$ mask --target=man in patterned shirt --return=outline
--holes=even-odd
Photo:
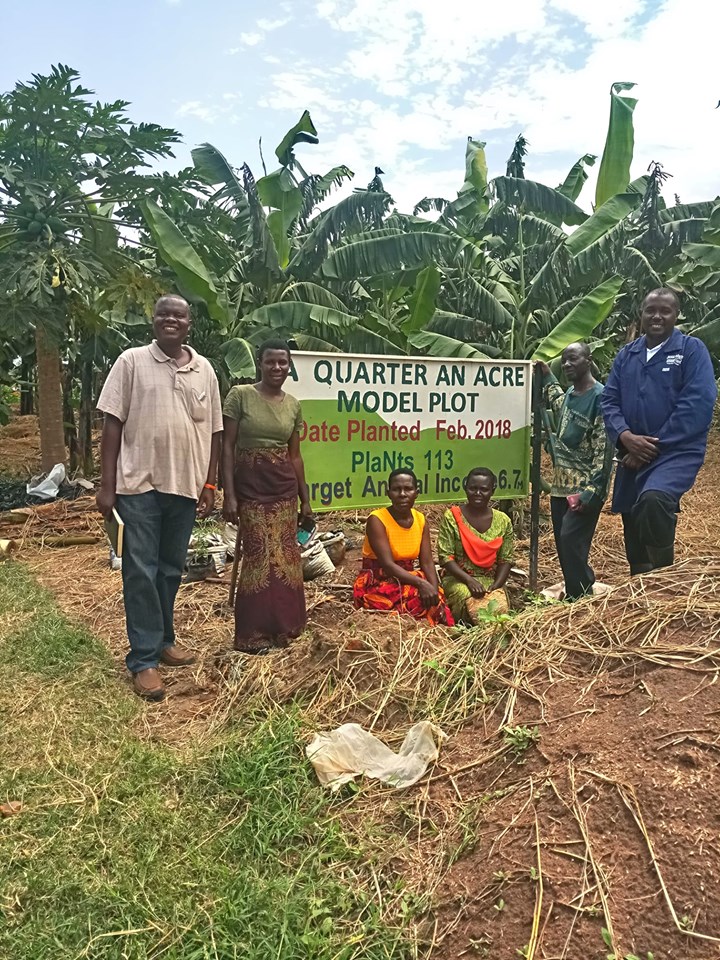
[[[603,504],[607,496],[612,468],[613,451],[605,430],[600,401],[603,386],[593,378],[591,371],[591,353],[586,343],[572,343],[562,353],[562,370],[571,386],[565,393],[545,363],[539,364],[543,374],[543,385],[546,403],[555,414],[558,427],[550,438],[550,447],[554,470],[551,492],[551,513],[556,546],[565,584],[565,599],[574,600],[591,593],[595,578],[588,561],[592,540]]]

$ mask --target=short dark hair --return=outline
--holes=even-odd
[[[263,357],[264,353],[270,350],[282,350],[286,352],[289,359],[291,356],[291,351],[287,342],[279,338],[265,340],[258,348],[257,353],[258,362],[261,362]]]
[[[657,295],[664,295],[672,297],[675,303],[678,313],[681,311],[681,302],[679,296],[676,291],[668,287],[659,287],[661,288],[656,288],[648,292],[641,302],[641,310],[649,296]]]
[[[153,307],[153,316],[163,301],[172,300],[180,301],[185,304],[188,316],[190,316],[190,305],[186,299],[179,294],[173,293],[165,293],[158,298]]]
[[[415,488],[419,488],[419,482],[417,477],[413,470],[408,468],[398,468],[390,472],[388,479],[388,489],[393,481],[397,476],[408,476],[412,478]]]
[[[573,346],[580,348],[581,353],[586,359],[590,358],[592,354],[590,346],[585,342],[577,341],[566,345],[563,349],[561,355],[568,349]]]
[[[463,488],[465,490],[472,477],[484,477],[490,480],[494,489],[497,485],[497,478],[493,471],[489,468],[480,466],[479,467],[472,468],[462,482]]]

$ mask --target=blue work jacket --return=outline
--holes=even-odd
[[[658,438],[659,455],[655,461],[635,472],[618,466],[613,493],[612,508],[614,512],[628,512],[642,493],[648,490],[664,491],[678,499],[691,488],[704,459],[717,391],[711,359],[705,344],[696,338],[685,335],[676,328],[653,357],[646,361],[647,342],[644,335],[621,349],[616,358],[602,395],[601,405],[607,431],[613,444],[622,448],[618,441],[619,435],[627,429],[636,434]]]

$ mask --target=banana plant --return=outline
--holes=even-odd
[[[323,175],[307,174],[294,153],[299,144],[317,143],[317,133],[307,110],[275,149],[280,167],[256,181],[247,164],[236,171],[216,148],[206,143],[192,152],[197,173],[212,190],[207,203],[212,208],[220,206],[228,218],[226,238],[234,254],[232,264],[219,275],[200,245],[191,243],[182,230],[155,201],[147,200],[141,205],[145,222],[162,261],[173,270],[179,287],[188,298],[203,305],[225,342],[222,351],[227,369],[232,377],[249,377],[255,373],[254,344],[271,334],[292,338],[300,348],[334,350],[354,348],[367,352],[392,352],[396,347],[377,331],[363,325],[364,292],[325,267],[334,247],[360,230],[381,226],[392,199],[382,190],[357,190],[326,210],[318,209],[331,192],[354,176],[347,166],[336,166]]]

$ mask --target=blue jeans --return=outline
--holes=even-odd
[[[130,651],[126,658],[127,669],[134,673],[157,666],[162,649],[175,643],[173,620],[174,602],[185,564],[188,545],[196,515],[196,501],[186,497],[151,491],[141,494],[117,496],[117,509],[125,525],[122,554],[123,594]]]

